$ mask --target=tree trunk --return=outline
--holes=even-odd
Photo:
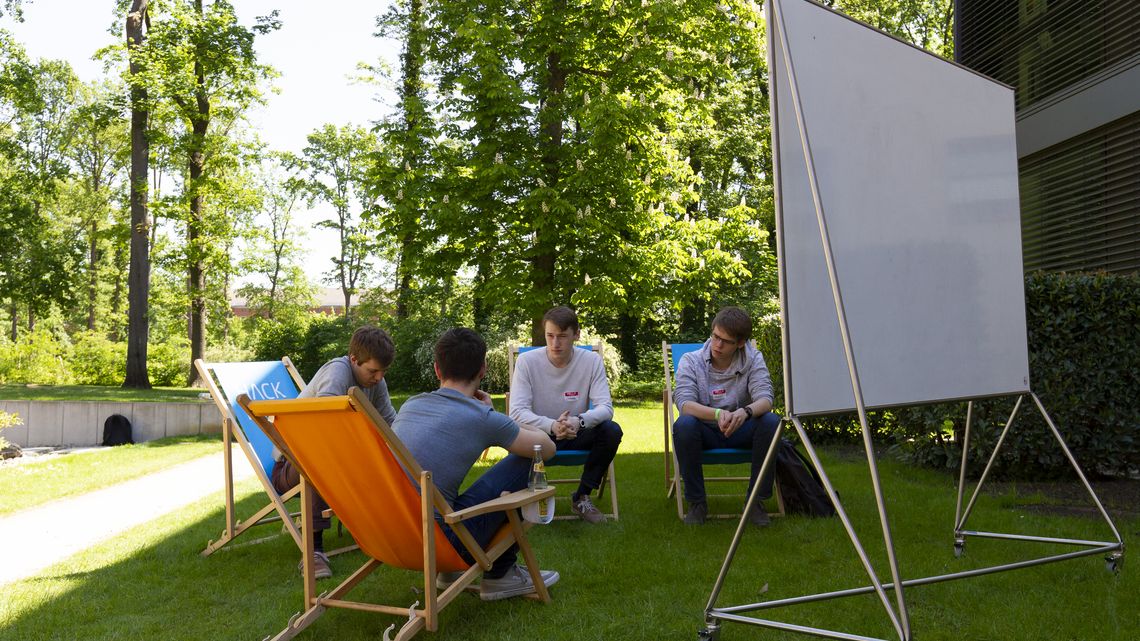
[[[90,230],[88,277],[88,304],[87,329],[93,331],[95,328],[97,289],[97,243],[98,223],[97,219],[92,219]]]
[[[115,266],[114,275],[114,286],[111,294],[110,307],[110,318],[113,319],[112,328],[109,334],[111,339],[116,342],[121,340],[121,335],[120,314],[122,310],[122,297],[123,281],[122,274],[126,266],[121,264],[123,260],[121,247],[116,242],[115,252],[113,262]]]
[[[147,184],[149,164],[149,144],[147,132],[148,111],[146,107],[147,91],[137,81],[142,67],[132,56],[128,71],[132,80],[131,97],[131,149],[130,204],[131,215],[130,266],[128,280],[128,301],[129,311],[127,360],[124,387],[151,388],[147,371],[147,349],[149,334],[149,277],[150,273],[149,240],[150,222],[147,201]],[[148,0],[132,0],[126,23],[126,37],[128,52],[133,52],[142,46],[145,40],[144,30]]]
[[[627,312],[623,312],[619,317],[620,345],[619,349],[623,360],[628,367],[630,371],[637,371],[639,363],[638,361],[637,340],[638,319]]]
[[[421,98],[421,77],[424,45],[422,0],[409,0],[408,27],[402,65],[402,86],[403,130],[402,159],[405,167],[418,171],[420,162],[419,146],[421,142],[417,134],[417,129],[424,114]],[[408,221],[410,217],[406,213],[398,218],[400,227],[398,252],[396,264],[396,318],[402,320],[407,318],[412,278],[409,257],[413,250],[413,230]],[[420,189],[409,189],[411,198],[396,206],[419,208],[422,204]]]
[[[188,366],[188,387],[198,383],[199,375],[193,364],[194,360],[204,358],[206,315],[205,290],[205,251],[202,231],[205,227],[204,197],[201,191],[205,160],[206,137],[211,118],[209,98],[205,89],[205,74],[200,58],[195,60],[196,88],[195,92],[196,110],[191,126],[192,132],[188,171],[191,192],[187,239],[189,256],[188,265],[190,304],[190,316],[189,335],[191,351],[191,361]],[[202,0],[196,0],[196,10],[202,15]],[[198,52],[199,57],[206,53]]]
[[[555,50],[548,52],[544,104],[540,117],[540,136],[541,160],[548,185],[555,190],[559,189],[564,123],[561,103],[568,71],[562,64],[561,53]],[[531,310],[532,328],[532,345],[544,345],[545,339],[541,319],[545,312],[554,302],[555,273],[556,269],[558,242],[557,215],[552,214],[538,216],[535,231],[536,256],[531,261],[531,282],[533,290],[538,296],[538,304]],[[556,0],[554,10],[555,16],[563,13],[566,5],[565,0]]]
[[[16,303],[12,301],[10,308],[10,337],[13,342],[18,341],[18,334],[19,322],[18,309]]]

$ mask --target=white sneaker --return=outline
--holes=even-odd
[[[535,592],[535,586],[528,570],[524,566],[514,565],[502,578],[492,579],[484,576],[480,586],[480,598],[485,601],[491,601],[529,594]],[[539,572],[544,584],[548,588],[559,580],[560,576],[557,571],[543,570]]]

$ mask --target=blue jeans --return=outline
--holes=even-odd
[[[680,474],[684,483],[684,498],[691,504],[705,501],[706,497],[701,454],[704,450],[725,448],[748,449],[752,452],[750,477],[748,487],[749,495],[755,484],[771,441],[775,437],[781,420],[780,416],[772,412],[767,412],[744,422],[730,437],[725,437],[714,423],[707,423],[690,415],[681,415],[673,425],[673,440]],[[771,498],[774,474],[774,465],[762,481],[759,500]]]
[[[452,503],[452,507],[458,511],[499,497],[504,491],[512,492],[526,488],[528,484],[531,459],[510,454],[485,473]],[[499,511],[473,517],[462,522],[479,546],[486,547],[500,527],[508,521],[507,513]],[[516,562],[518,546],[514,545],[493,562],[492,569],[484,573],[486,578],[501,578]],[[450,525],[444,523],[437,518],[442,530],[452,545],[467,563],[476,563]]]
[[[592,491],[597,489],[615,456],[623,435],[620,426],[612,420],[608,420],[581,431],[574,438],[554,441],[558,450],[589,450],[584,464],[578,492],[581,493],[585,490]]]

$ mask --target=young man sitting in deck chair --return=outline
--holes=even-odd
[[[452,328],[439,337],[434,349],[434,370],[441,383],[439,390],[412,397],[404,403],[393,425],[394,431],[423,469],[431,472],[436,486],[454,509],[460,510],[527,487],[534,447],[540,445],[544,461],[553,456],[556,450],[553,442],[544,432],[530,427],[521,427],[508,417],[493,410],[490,396],[478,388],[486,372],[486,344],[479,334],[468,328]],[[495,600],[532,593],[535,587],[529,573],[516,565],[517,550],[515,546],[500,556],[482,577],[479,594],[483,600]],[[504,512],[494,512],[465,520],[466,528],[480,545],[486,546],[500,526],[508,520]],[[486,448],[498,445],[511,453],[485,473],[463,493],[458,494],[462,481]],[[468,562],[474,562],[455,532],[436,515],[440,526],[459,554]],[[560,578],[557,572],[543,570],[541,575],[546,586],[551,586]],[[437,586],[443,590],[457,577],[442,572],[437,578]]]
[[[673,440],[686,500],[691,507],[683,519],[686,524],[704,524],[707,514],[707,507],[701,453],[705,449],[729,448],[752,449],[752,463],[748,490],[750,494],[770,444],[780,424],[780,417],[772,412],[773,388],[763,355],[750,344],[752,324],[747,313],[738,307],[724,307],[714,317],[710,338],[700,350],[682,355],[675,377],[674,402],[681,414],[673,424]],[[767,526],[771,521],[761,502],[772,496],[774,469],[762,480],[757,504],[749,514],[749,521],[756,526]]]
[[[362,389],[378,412],[391,424],[395,420],[396,414],[383,378],[394,358],[394,345],[387,333],[376,327],[364,326],[357,329],[351,337],[347,355],[333,359],[324,364],[300,393],[299,397],[304,398],[347,395],[349,388],[355,386]],[[328,556],[324,552],[323,533],[332,523],[322,514],[329,506],[315,491],[311,493],[314,517],[313,528],[315,578],[320,579],[332,577]],[[276,461],[272,473],[272,482],[279,493],[287,492],[300,482],[299,472],[275,450]]]
[[[575,348],[581,334],[577,314],[568,307],[560,306],[548,310],[543,318],[546,347],[519,354],[511,384],[510,417],[521,424],[534,425],[552,435],[559,450],[589,450],[577,490],[571,496],[571,512],[590,523],[602,523],[606,518],[590,499],[590,493],[598,488],[616,454],[623,435],[620,426],[612,420],[614,414],[608,381],[602,357],[598,353]]]

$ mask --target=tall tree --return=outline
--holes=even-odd
[[[27,103],[13,121],[13,133],[9,141],[13,155],[13,175],[19,186],[19,199],[25,200],[30,207],[19,226],[12,229],[7,242],[18,249],[13,267],[7,274],[7,289],[13,312],[21,305],[26,313],[27,329],[33,331],[39,317],[54,307],[68,307],[72,304],[73,290],[68,281],[74,270],[78,246],[60,211],[61,186],[71,173],[66,154],[74,136],[71,117],[77,100],[78,81],[67,62],[42,60],[31,65],[35,99]]]
[[[718,279],[737,289],[754,254],[766,252],[761,232],[747,234],[748,247],[717,248],[716,239],[729,226],[754,223],[760,214],[748,203],[726,216],[725,202],[739,203],[746,188],[761,177],[763,164],[747,158],[722,181],[708,181],[694,152],[709,146],[704,139],[736,135],[725,122],[717,121],[710,95],[728,89],[727,99],[744,104],[748,95],[738,91],[745,79],[756,81],[763,59],[757,44],[758,7],[743,1],[569,3],[565,0],[541,0],[536,3],[498,0],[478,11],[468,2],[431,4],[429,52],[438,74],[448,120],[447,133],[465,144],[454,172],[459,208],[433,208],[432,215],[450,217],[454,229],[475,228],[464,245],[475,274],[476,300],[493,301],[498,314],[521,308],[532,321],[532,340],[541,341],[540,315],[552,304],[569,303],[584,307],[589,323],[608,317],[627,319],[616,326],[634,333],[638,325],[629,320],[671,305],[678,295],[669,286],[690,272],[704,275],[706,296],[712,296]],[[684,272],[677,273],[674,260],[681,240],[688,242]],[[711,256],[690,255],[694,238]]]
[[[336,217],[319,221],[316,226],[337,231],[339,243],[339,255],[333,259],[333,268],[325,277],[339,286],[344,298],[344,314],[349,315],[353,297],[368,280],[367,271],[370,267],[370,257],[381,246],[367,222],[361,219],[361,214],[372,205],[366,179],[371,163],[378,155],[378,141],[374,135],[362,127],[346,125],[339,128],[331,124],[327,124],[308,136],[302,159],[305,177],[302,183],[310,204],[320,201],[332,206]]]
[[[73,116],[73,137],[69,155],[77,167],[82,186],[83,202],[80,215],[87,237],[86,325],[89,330],[96,330],[97,303],[99,283],[100,243],[109,226],[113,183],[128,157],[124,153],[129,143],[124,115],[124,106],[119,88],[103,84],[92,84],[82,88],[80,104]]]
[[[285,167],[277,158],[272,156],[262,162],[262,170],[255,180],[259,201],[259,213],[252,231],[247,261],[248,269],[263,278],[263,282],[246,284],[238,292],[245,297],[250,307],[272,320],[285,313],[296,313],[312,306],[313,290],[301,267],[303,230],[298,230],[295,209],[302,197],[303,183],[294,176],[289,176]]]
[[[128,82],[130,89],[130,212],[130,254],[128,284],[128,340],[126,370],[123,387],[149,389],[151,386],[147,369],[147,353],[149,338],[150,241],[151,223],[148,207],[149,139],[147,126],[150,100],[146,79],[147,69],[145,51],[147,32],[150,24],[148,0],[132,0],[125,21],[125,49],[128,59]]]
[[[253,43],[255,36],[280,28],[276,13],[257,18],[255,26],[248,28],[239,23],[233,6],[227,0],[173,0],[163,5],[168,11],[150,30],[149,60],[155,87],[163,99],[172,102],[184,128],[181,144],[186,164],[186,179],[184,184],[187,278],[190,301],[189,335],[192,360],[204,357],[206,341],[206,266],[211,238],[205,234],[209,226],[206,199],[210,168],[209,162],[211,127],[218,120],[233,122],[252,105],[262,100],[259,84],[271,75],[272,70],[258,62]],[[188,366],[188,381],[193,385],[199,376],[191,362]]]
[[[380,231],[394,239],[396,316],[400,320],[408,317],[414,276],[417,271],[415,262],[424,250],[423,210],[431,206],[433,185],[436,181],[437,167],[432,156],[433,141],[439,133],[429,112],[427,85],[424,80],[427,33],[423,0],[404,0],[393,4],[387,15],[379,20],[381,36],[393,36],[403,41],[404,47],[401,56],[401,77],[397,87],[396,115],[381,125],[384,152],[374,162],[376,173],[372,180],[378,198],[378,205],[370,211],[379,218]]]

